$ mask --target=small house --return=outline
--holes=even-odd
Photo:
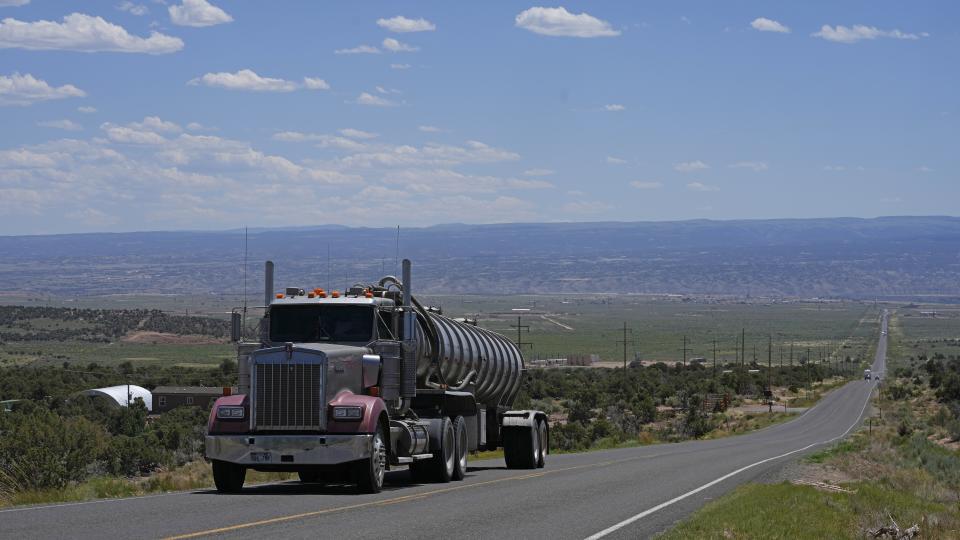
[[[181,406],[194,406],[205,408],[212,406],[216,399],[224,395],[235,392],[237,388],[190,386],[158,386],[153,391],[153,413],[160,414]]]

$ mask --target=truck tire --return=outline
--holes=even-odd
[[[216,488],[220,493],[239,493],[242,489],[245,480],[246,468],[240,465],[217,460],[212,460],[213,475]]]
[[[458,481],[463,480],[467,471],[468,453],[468,438],[465,418],[458,416],[453,420],[453,427],[455,443],[455,453],[456,459],[452,479]]]
[[[430,446],[433,457],[425,460],[415,461],[411,466],[411,472],[418,481],[431,481],[443,483],[450,482],[455,470],[456,454],[454,430],[449,418],[445,417],[438,420],[440,424],[437,439],[431,438]]]
[[[355,463],[355,473],[358,490],[363,493],[379,493],[382,489],[385,477],[387,458],[386,442],[383,433],[382,421],[378,420],[376,427],[370,441],[370,457]]]
[[[539,420],[537,423],[537,428],[539,447],[539,455],[537,463],[537,468],[543,468],[545,465],[545,457],[548,451],[548,435],[547,424],[545,420]]]
[[[503,429],[504,458],[508,469],[534,469],[538,465],[540,452],[539,433],[535,426],[528,427],[509,427]]]

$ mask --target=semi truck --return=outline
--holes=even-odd
[[[212,466],[216,488],[223,493],[241,491],[247,470],[296,472],[303,483],[354,483],[360,492],[375,493],[382,489],[386,471],[408,467],[417,482],[463,480],[470,452],[503,448],[507,468],[543,468],[549,449],[549,425],[545,412],[511,409],[521,385],[524,366],[521,350],[506,337],[478,326],[475,320],[445,317],[440,309],[421,305],[412,294],[411,262],[404,259],[401,278],[387,275],[374,284],[358,284],[341,292],[293,287],[274,292],[274,263],[265,262],[264,313],[256,341],[242,341],[240,314],[234,311],[232,335],[238,344],[238,392],[218,398],[209,415],[204,451]]]

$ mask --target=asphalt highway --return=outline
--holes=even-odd
[[[132,498],[0,510],[0,538],[184,538],[207,537],[242,538],[546,538],[551,540],[597,538],[647,538],[667,529],[709,501],[722,495],[739,484],[761,478],[795,459],[853,433],[869,412],[869,398],[877,382],[857,379],[828,394],[820,403],[792,421],[737,437],[576,454],[550,455],[545,469],[524,471],[506,470],[502,460],[472,461],[466,480],[447,484],[413,484],[405,470],[388,473],[386,488],[378,495],[358,495],[348,486],[314,487],[288,482],[249,487],[238,495],[221,495],[210,489]],[[885,375],[886,321],[884,316],[873,371]]]

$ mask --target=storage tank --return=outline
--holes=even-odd
[[[467,386],[470,382],[474,385],[471,389],[478,402],[485,404],[511,406],[520,387],[523,364],[522,354],[515,344],[500,334],[432,312],[418,307],[418,324],[416,339],[418,343],[417,387],[428,387],[428,380],[439,365],[440,378],[450,387]]]

